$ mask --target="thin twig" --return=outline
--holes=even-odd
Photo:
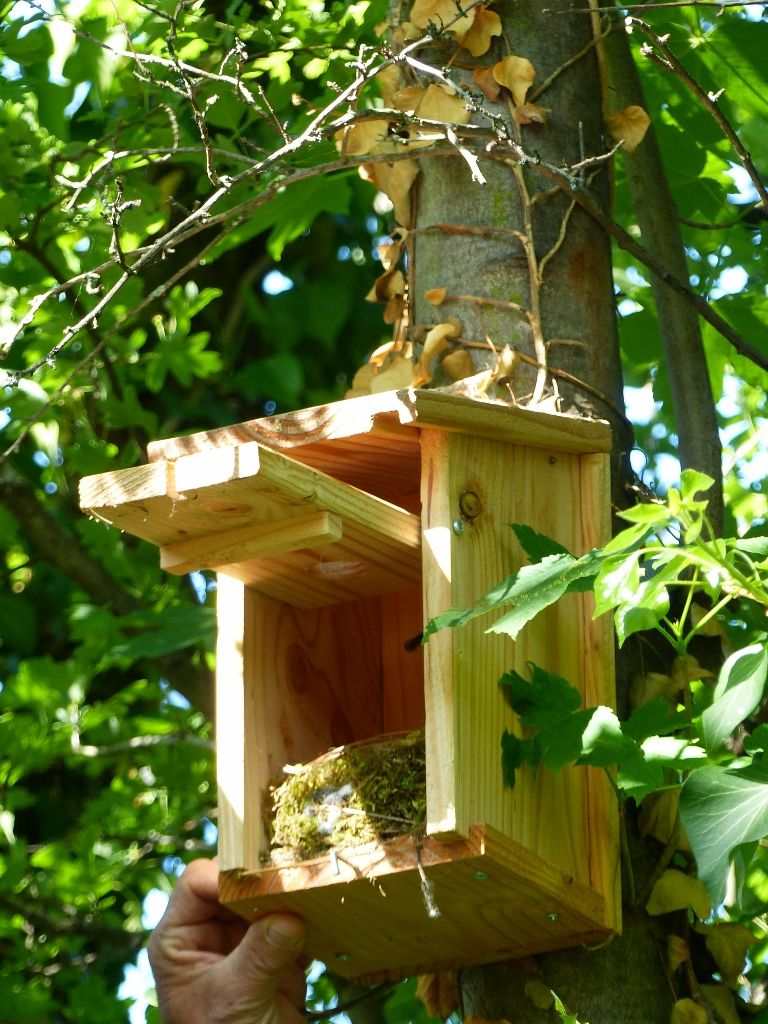
[[[651,40],[652,45],[644,44],[641,48],[641,53],[658,66],[674,74],[708,110],[725,136],[732,145],[757,192],[764,207],[768,210],[768,192],[757,171],[750,155],[741,142],[736,132],[719,107],[717,101],[724,90],[720,90],[715,93],[703,89],[687,70],[668,46],[668,35],[660,36],[655,33],[649,24],[639,18],[630,16],[625,19],[628,28],[637,27]],[[658,49],[659,53],[654,52],[654,46]]]
[[[623,3],[619,4],[622,10],[654,10],[666,8],[681,8],[685,7],[700,8],[715,8],[720,9],[737,8],[749,6],[768,6],[768,0],[749,0],[745,3],[740,0],[660,0],[659,2],[631,4]],[[541,14],[581,14],[597,12],[616,13],[616,6],[598,6],[587,8],[570,7],[566,10],[557,10],[549,8],[543,8]]]

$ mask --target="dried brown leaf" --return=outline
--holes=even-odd
[[[449,31],[457,35],[465,35],[472,26],[476,13],[477,7],[457,19],[458,9],[455,0],[415,0],[410,13],[410,22],[421,30],[425,30],[430,22],[441,28],[450,24]]]
[[[677,1001],[674,1005],[671,1012],[669,1024],[708,1024],[709,1018],[706,1008],[696,1003],[692,999],[686,998]]]
[[[454,383],[450,388],[451,393],[479,400],[486,399],[488,390],[494,382],[496,374],[494,369],[487,369],[479,372],[470,377],[464,378]]]
[[[649,116],[641,106],[631,105],[621,111],[605,115],[605,127],[612,140],[616,143],[623,142],[623,149],[629,153],[634,152],[642,141],[651,122]]]
[[[392,325],[396,324],[402,320],[405,309],[404,295],[396,294],[391,296],[388,300],[384,310],[383,319],[385,323]]]
[[[397,263],[401,256],[403,245],[408,233],[406,229],[402,228],[398,228],[392,232],[388,238],[377,247],[377,255],[383,266],[385,271],[391,270]]]
[[[431,120],[441,121],[449,123],[464,124],[470,122],[470,114],[463,100],[456,93],[446,86],[431,83],[427,88],[424,96],[417,110],[418,116]]]
[[[700,635],[711,637],[720,637],[726,640],[726,634],[722,623],[715,618],[711,618],[698,630]],[[699,622],[710,612],[695,601],[691,604],[690,613],[690,620],[692,625],[698,626]]]
[[[407,159],[389,163],[364,164],[360,169],[360,174],[383,192],[393,202],[395,219],[400,224],[407,228],[410,224],[412,215],[411,188],[420,171],[418,163],[414,160]]]
[[[520,362],[520,353],[508,344],[506,344],[499,355],[497,365],[497,373],[498,377],[513,377]]]
[[[386,107],[394,107],[393,97],[398,90],[402,89],[404,81],[403,76],[397,64],[390,64],[375,75],[375,80],[379,85],[381,96]]]
[[[492,70],[493,76],[498,83],[506,88],[511,92],[515,106],[520,106],[524,104],[527,93],[535,78],[536,72],[532,62],[526,58],[514,55],[510,55],[493,66]]]
[[[730,986],[737,986],[739,975],[744,971],[747,949],[757,941],[754,935],[745,926],[735,923],[721,923],[697,928],[698,931],[704,934],[707,948],[717,963],[723,981]]]
[[[700,880],[675,869],[667,869],[654,886],[646,906],[647,912],[653,916],[691,908],[702,921],[710,915],[712,908],[711,900],[703,884]]]
[[[387,302],[392,296],[399,295],[403,295],[405,291],[405,279],[403,274],[398,268],[392,268],[381,275],[375,280],[374,284],[369,292],[366,296],[366,301],[373,302],[380,301]]]
[[[417,979],[416,995],[423,1003],[430,1016],[437,1017],[443,1020],[451,1015],[459,1006],[459,992],[454,972],[442,972],[436,974],[422,975]]]
[[[351,386],[345,394],[345,398],[359,397],[371,394],[371,385],[375,370],[371,364],[367,363],[358,369],[355,374]]]
[[[414,377],[414,367],[410,358],[406,358],[402,353],[396,353],[374,376],[371,383],[370,391],[375,394],[380,392],[408,387],[412,384]]]
[[[672,934],[667,936],[667,960],[670,973],[674,973],[680,965],[686,962],[689,958],[690,952],[687,942],[679,936]]]
[[[689,683],[698,680],[709,679],[714,678],[713,673],[703,668],[699,664],[695,657],[688,655],[682,655],[675,658],[672,666],[671,673],[672,678],[679,686],[681,690],[685,689]]]
[[[718,1024],[741,1024],[742,1019],[737,1010],[735,995],[725,985],[700,985],[700,991],[706,1001],[714,1010]]]
[[[440,305],[444,300],[448,290],[444,287],[428,289],[424,294],[424,297],[431,305],[436,306]]]
[[[448,339],[457,337],[461,331],[461,323],[455,318],[451,318],[447,321],[433,326],[426,335],[422,352],[415,374],[415,379],[420,383],[427,383],[433,378],[430,365],[434,358],[447,347]]]
[[[472,374],[474,368],[470,354],[466,349],[459,349],[446,355],[441,362],[441,366],[452,380],[457,381],[465,378]]]
[[[663,698],[673,707],[677,705],[677,700],[681,692],[681,684],[673,680],[671,676],[653,672],[648,673],[632,675],[630,682],[630,703],[633,708],[638,708],[655,699]]]
[[[651,835],[666,846],[670,843],[678,819],[679,807],[679,792],[675,790],[667,790],[662,792],[650,794],[643,799],[638,820],[638,825],[642,836]],[[690,846],[682,826],[679,826],[675,849],[686,852],[690,852]]]
[[[491,67],[480,67],[473,70],[473,77],[476,84],[491,102],[496,102],[501,92],[501,86],[496,80],[493,75],[493,71]]]
[[[460,45],[476,57],[485,54],[491,47],[493,37],[502,35],[502,24],[499,15],[480,4],[474,11],[475,17],[471,28],[459,38]]]
[[[545,108],[533,103],[525,103],[515,108],[515,118],[518,123],[522,125],[533,124],[546,124],[550,112],[550,108]]]
[[[387,146],[391,149],[391,144],[388,140],[389,121],[376,118],[362,121],[339,130],[334,136],[338,150],[346,156],[359,156],[387,150]]]

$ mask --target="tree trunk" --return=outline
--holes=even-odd
[[[418,342],[432,325],[457,316],[477,369],[490,365],[507,343],[522,356],[508,387],[508,400],[606,419],[614,426],[614,495],[621,501],[620,469],[631,444],[631,432],[624,415],[609,239],[594,221],[529,165],[479,161],[486,184],[474,182],[467,162],[459,156],[421,158],[409,245],[412,338]],[[643,910],[625,907],[624,935],[597,949],[578,948],[527,959],[460,971],[462,1006],[465,1015],[520,1024],[552,1024],[554,1010],[538,1008],[525,992],[534,978],[553,990],[580,1021],[649,1024],[667,1021],[673,997],[664,973],[665,941],[657,925]],[[505,33],[485,56],[473,60],[462,50],[450,73],[467,82],[474,66],[489,66],[510,54],[528,58],[536,68],[535,102],[551,110],[547,124],[518,125],[503,103],[488,104],[527,153],[559,167],[571,166],[607,150],[602,134],[602,90],[591,17],[570,0],[550,0],[547,12],[532,0],[502,0],[492,8],[501,15]],[[609,164],[595,161],[584,169],[580,185],[605,208],[610,194]],[[653,855],[638,841],[634,867],[636,892],[653,870]],[[433,52],[421,58],[441,68],[449,58],[438,41]],[[447,298],[435,309],[425,297],[426,291],[445,288]],[[551,84],[536,97],[536,85],[553,77]],[[489,124],[476,114],[474,123]],[[436,375],[435,384],[450,382]]]
[[[454,316],[462,322],[462,340],[470,345],[476,368],[481,368],[508,344],[522,356],[508,386],[513,401],[559,407],[564,412],[607,419],[613,425],[618,453],[631,447],[631,433],[624,418],[609,239],[591,218],[530,165],[480,160],[486,184],[473,183],[469,166],[460,156],[421,158],[409,244],[412,332],[418,342],[430,325]],[[504,34],[486,55],[472,59],[465,49],[452,64],[452,74],[474,87],[472,68],[489,66],[511,54],[529,59],[537,72],[530,96],[550,111],[547,124],[517,125],[508,103],[483,101],[529,154],[561,167],[604,152],[600,79],[589,14],[545,14],[534,0],[504,0],[493,6],[502,18]],[[609,167],[599,162],[584,170],[581,184],[604,206],[609,193]],[[435,310],[424,296],[429,289],[446,288],[446,300]],[[439,67],[446,63],[447,52],[438,45],[424,59]],[[554,0],[551,11],[571,11],[570,0]],[[477,113],[473,122],[489,128],[488,119]],[[556,77],[539,95],[536,89],[552,76]]]

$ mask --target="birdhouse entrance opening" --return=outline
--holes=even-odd
[[[423,731],[425,723],[423,658],[419,638],[423,621],[420,586],[312,609],[300,609],[258,593],[227,577],[219,577],[220,658],[232,663],[222,648],[227,642],[220,630],[240,619],[231,606],[243,602],[242,674],[218,668],[220,756],[227,757],[231,713],[242,687],[246,755],[258,759],[251,773],[246,769],[246,783],[259,779],[259,791],[245,802],[241,831],[249,854],[245,866],[253,869],[271,862],[269,827],[272,800],[270,789],[286,779],[283,766],[309,763],[335,747],[357,744],[390,734]],[[230,651],[237,656],[241,638],[233,635]]]

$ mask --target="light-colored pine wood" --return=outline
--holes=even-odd
[[[118,472],[83,479],[80,490],[81,504],[95,515],[168,551],[166,565],[172,571],[183,572],[202,567],[216,568],[282,600],[304,608],[405,587],[420,580],[420,524],[418,516],[369,493],[340,482],[315,469],[249,441],[231,448],[197,452],[170,463],[157,462],[125,474]],[[307,516],[325,512],[328,529],[317,540],[309,536],[301,551],[294,542],[284,554],[254,557],[248,550],[250,543],[258,549],[260,535],[274,538],[281,527],[291,537],[298,535]],[[339,539],[327,535],[341,524]],[[243,540],[242,550],[231,544],[232,538]]]
[[[601,938],[620,925],[617,815],[614,797],[604,773],[578,768],[559,773],[520,771],[514,792],[501,784],[500,736],[520,726],[498,692],[498,679],[510,668],[525,676],[529,660],[577,685],[587,706],[613,703],[610,624],[593,621],[590,595],[570,595],[526,627],[517,640],[484,634],[494,615],[436,635],[423,651],[405,649],[428,618],[452,606],[468,606],[526,560],[508,524],[525,522],[579,554],[608,539],[608,425],[409,389],[259,420],[151,445],[150,465],[83,480],[80,501],[93,513],[160,546],[164,567],[179,573],[206,565],[220,570],[217,706],[222,899],[246,916],[287,908],[306,917],[310,952],[349,976],[397,976],[537,952]],[[265,810],[284,764],[311,760],[331,747],[426,725],[429,835],[344,853],[337,859],[266,869]],[[433,883],[443,917],[430,921],[422,900],[417,856]],[[475,496],[471,515],[461,504],[466,494]]]
[[[173,460],[190,453],[235,445],[254,440],[278,449],[317,444],[329,440],[340,441],[387,430],[385,424],[389,421],[390,441],[398,437],[397,426],[433,426],[543,447],[555,446],[563,451],[584,452],[608,452],[612,446],[609,424],[553,413],[544,413],[498,403],[479,401],[435,391],[402,389],[248,421],[239,424],[151,443],[148,450],[150,461]]]
[[[344,850],[335,862],[327,857],[286,868],[268,869],[252,875],[223,874],[220,881],[220,900],[251,920],[278,909],[300,914],[308,926],[307,955],[323,959],[333,971],[368,981],[393,979],[407,975],[521,956],[605,938],[608,930],[598,924],[605,916],[602,898],[561,871],[544,864],[524,846],[487,828],[473,827],[467,839],[447,844],[430,837],[415,844],[411,837],[401,837],[380,846]],[[426,914],[417,860],[430,882],[440,916],[432,919]]]
[[[224,871],[239,869],[246,865],[258,866],[260,852],[263,845],[261,823],[254,820],[254,806],[261,813],[258,764],[260,752],[254,740],[254,717],[251,705],[254,697],[250,683],[252,671],[244,645],[244,638],[247,634],[250,609],[246,607],[247,593],[242,583],[221,574],[217,582],[217,611],[218,619],[216,689],[217,776],[218,788],[218,852],[220,868]]]
[[[161,568],[175,574],[184,574],[197,569],[208,568],[286,553],[294,550],[320,546],[340,540],[343,532],[341,518],[326,512],[316,512],[282,521],[238,528],[214,535],[208,535],[166,545],[160,547]]]
[[[527,626],[516,640],[484,632],[500,613],[485,615],[456,630],[446,629],[433,636],[427,645],[425,670],[428,780],[428,831],[440,837],[466,836],[470,827],[481,821],[516,839],[547,863],[560,867],[585,884],[592,881],[587,773],[577,768],[560,773],[519,771],[514,791],[503,786],[499,741],[504,729],[520,729],[506,705],[496,684],[504,673],[513,669],[527,679],[529,661],[584,687],[584,665],[600,640],[589,622],[582,595],[571,595],[537,618],[536,625]],[[526,561],[508,524],[515,522],[532,525],[578,554],[590,547],[582,533],[582,518],[595,510],[584,507],[579,456],[552,450],[494,442],[468,434],[431,430],[422,432],[423,451],[424,592],[427,617],[451,607],[467,607]],[[480,514],[470,520],[461,517],[461,495],[476,494]],[[593,670],[593,689],[607,667],[603,659]]]

